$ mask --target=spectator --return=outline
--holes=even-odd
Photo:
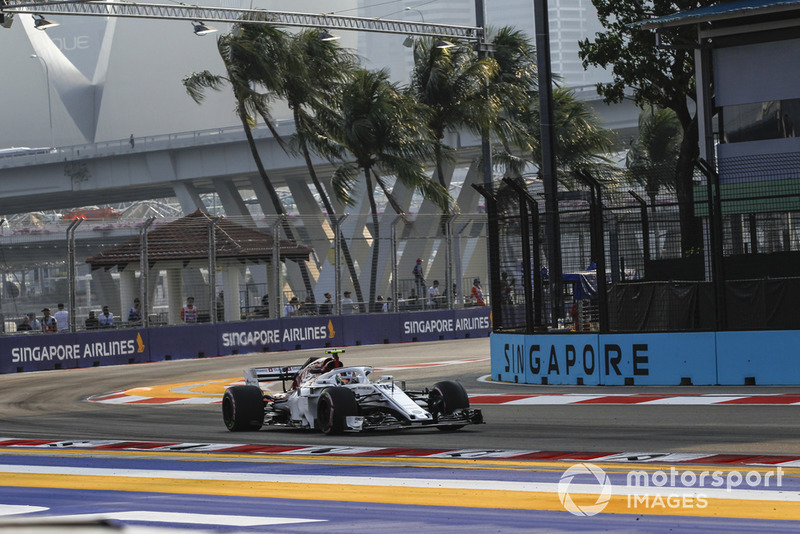
[[[415,288],[412,288],[406,300],[406,309],[411,311],[420,309],[420,304],[418,300],[418,295]]]
[[[298,313],[300,315],[317,315],[317,306],[315,301],[313,295],[308,295],[300,306]]]
[[[434,308],[438,308],[440,299],[439,282],[438,280],[434,280],[432,286],[428,290],[428,306]]]
[[[184,323],[188,324],[192,324],[197,323],[198,317],[198,311],[194,304],[194,297],[188,297],[185,305],[181,311],[181,318]]]
[[[383,311],[384,301],[383,297],[379,294],[376,298],[376,302],[374,304],[372,308],[372,312],[375,313],[380,313]]]
[[[254,314],[257,316],[267,318],[269,317],[269,300],[268,295],[264,294],[261,298],[261,304],[255,308]]]
[[[41,323],[36,317],[35,312],[30,312],[26,315],[30,318],[31,329],[34,331],[41,331],[42,329]]]
[[[22,322],[17,326],[17,331],[31,331],[32,329],[30,318],[27,314],[23,318]]]
[[[98,320],[99,322],[100,328],[112,328],[114,325],[114,316],[110,312],[108,306],[103,306],[102,312],[99,316]]]
[[[49,308],[45,308],[42,310],[43,318],[41,322],[43,332],[53,333],[58,332],[58,327],[56,319],[52,316],[51,316]]]
[[[295,295],[287,303],[284,308],[284,317],[292,317],[298,315],[299,311],[299,300]]]
[[[507,272],[501,272],[501,284],[502,300],[503,304],[513,304],[515,279],[512,277],[509,279]]]
[[[127,321],[129,325],[139,325],[142,323],[142,319],[140,302],[139,298],[135,298],[133,302],[133,306],[130,308]]]
[[[382,309],[383,313],[389,313],[393,311],[393,305],[392,298],[390,295],[383,304]]]
[[[85,321],[85,328],[88,330],[92,330],[100,328],[100,323],[94,311],[90,311],[86,320]]]
[[[332,301],[332,297],[331,293],[327,292],[324,294],[325,300],[319,307],[319,315],[331,315],[333,308]]]
[[[341,302],[341,308],[342,306],[341,312],[343,315],[348,314],[353,314],[355,307],[351,298],[351,291],[344,291],[343,294],[344,297]]]
[[[479,279],[475,277],[471,291],[470,297],[474,305],[481,306],[486,306],[483,296],[482,290]]]
[[[426,290],[426,286],[425,282],[424,275],[421,258],[417,258],[416,263],[412,271],[415,281],[416,296],[422,296]]]
[[[56,319],[58,326],[58,331],[65,332],[69,331],[69,312],[64,309],[64,304],[60,302],[57,306],[58,310],[55,312],[54,317]]]
[[[224,290],[221,290],[218,295],[216,301],[216,313],[218,322],[224,321],[225,314],[224,311],[225,306],[224,301]]]

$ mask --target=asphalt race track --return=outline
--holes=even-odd
[[[442,433],[435,430],[330,437],[294,430],[268,429],[255,433],[231,434],[224,428],[218,405],[114,405],[84,402],[88,396],[140,387],[241,377],[243,369],[257,366],[301,363],[321,350],[314,350],[79,369],[0,375],[0,435],[16,437],[74,439],[117,439],[240,442],[290,444],[331,444],[385,446],[606,451],[697,452],[800,455],[800,406],[698,405],[526,405],[482,406],[487,424],[453,433]],[[536,392],[586,394],[598,391],[618,393],[689,393],[800,394],[800,387],[675,387],[671,388],[619,387],[615,388],[500,385],[477,381],[489,373],[489,359],[475,363],[385,371],[413,387],[428,387],[442,378],[461,381],[471,395],[484,393],[527,394]],[[413,344],[350,347],[342,357],[346,365],[370,365],[377,367],[489,357],[488,338]]]
[[[321,350],[258,354],[121,366],[0,375],[0,520],[51,516],[94,519],[99,514],[127,525],[198,527],[204,531],[247,532],[422,531],[503,532],[564,531],[619,530],[645,531],[690,530],[797,531],[800,518],[800,387],[630,387],[608,388],[510,385],[489,382],[488,338],[430,343],[351,347],[341,356],[345,365],[373,365],[378,375],[390,374],[417,389],[444,379],[460,380],[484,414],[487,423],[448,434],[434,429],[328,436],[306,431],[267,428],[258,432],[230,433],[224,428],[216,398],[249,367],[301,363]],[[682,492],[689,486],[694,493],[661,509],[617,488],[625,481],[625,470],[646,464],[648,472],[667,473],[673,468],[693,476],[711,465],[721,473],[728,491],[703,486],[684,476]],[[568,512],[571,500],[563,500],[564,481],[578,485],[590,502]],[[597,464],[589,470],[564,478],[569,466]],[[741,474],[759,486],[730,485]],[[782,484],[764,485],[779,467]],[[87,402],[88,397],[112,399],[105,402]],[[605,513],[591,514],[592,506],[605,508]]]

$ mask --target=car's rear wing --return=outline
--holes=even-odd
[[[268,367],[255,368],[251,368],[244,371],[244,377],[247,385],[251,385],[258,386],[260,382],[267,382],[293,380],[302,368],[301,364],[294,366]]]

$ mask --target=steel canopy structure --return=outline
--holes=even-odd
[[[178,20],[212,22],[260,24],[288,27],[303,27],[436,37],[462,40],[481,44],[485,38],[485,29],[477,26],[458,26],[443,24],[347,16],[331,14],[317,14],[235,8],[223,8],[185,5],[126,2],[82,1],[31,2],[22,0],[0,0],[0,13],[9,14],[91,16],[127,18]]]

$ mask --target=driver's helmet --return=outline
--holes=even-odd
[[[336,357],[329,357],[323,362],[322,366],[323,372],[328,372],[343,366],[342,362]]]
[[[341,385],[345,385],[354,384],[358,383],[358,374],[354,371],[344,371],[336,375],[336,380],[337,384]]]

